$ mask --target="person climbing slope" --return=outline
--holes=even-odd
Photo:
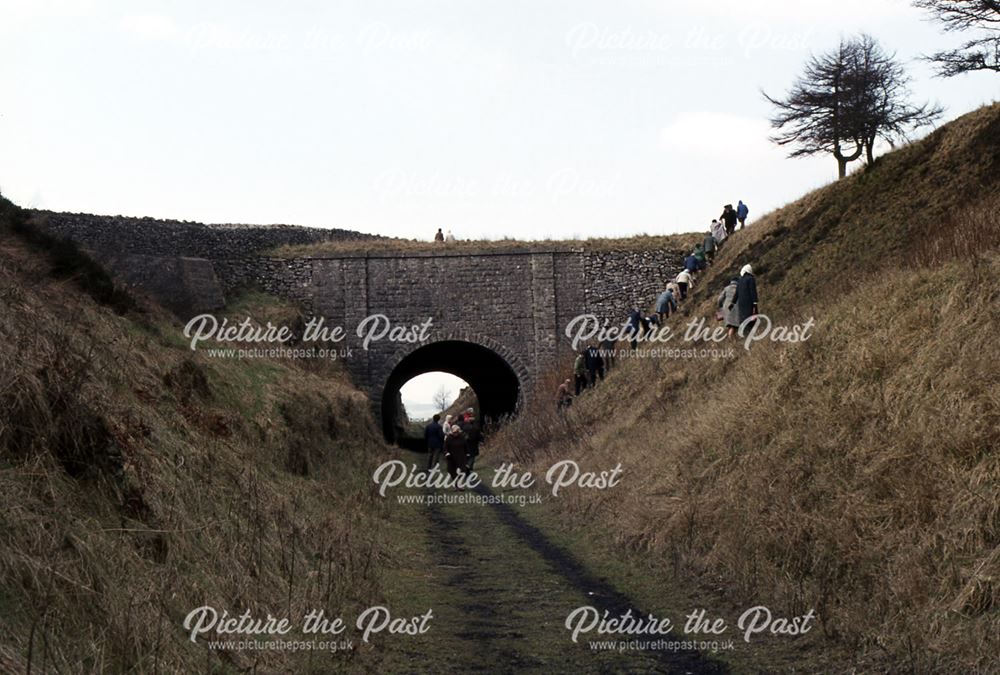
[[[741,335],[752,327],[755,321],[747,321],[758,313],[758,296],[756,283],[751,264],[745,264],[741,270],[734,299],[738,314],[739,328]]]

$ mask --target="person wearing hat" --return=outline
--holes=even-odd
[[[740,329],[743,330],[744,324],[747,330],[753,326],[754,322],[744,323],[758,313],[758,296],[755,278],[750,264],[745,264],[741,270],[734,298],[734,302],[737,309]]]

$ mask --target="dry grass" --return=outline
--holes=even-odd
[[[713,315],[712,297],[744,262],[757,267],[762,309],[779,324],[817,318],[813,339],[800,345],[761,344],[729,361],[627,361],[601,386],[576,402],[567,418],[548,429],[540,421],[553,419],[550,392],[498,436],[492,450],[527,464],[537,474],[557,459],[573,458],[590,467],[624,466],[626,490],[568,492],[554,503],[569,525],[609,534],[624,554],[659,561],[664,579],[678,574],[710,589],[725,588],[729,602],[766,605],[788,614],[815,607],[826,635],[855,649],[858,664],[915,672],[995,672],[1000,669],[1000,391],[995,356],[1000,351],[999,266],[996,210],[982,205],[1000,182],[1000,105],[978,111],[879,162],[875,169],[811,194],[769,216],[731,240],[679,317]],[[900,220],[892,215],[915,203],[923,210]]]
[[[688,249],[701,241],[704,234],[679,234],[675,235],[646,235],[624,238],[601,238],[558,240],[549,239],[529,240],[506,239],[488,240],[464,240],[447,243],[409,239],[387,239],[356,241],[333,241],[316,244],[280,247],[269,253],[279,257],[333,257],[341,255],[434,253],[447,254],[528,252],[537,250],[552,251],[571,251],[580,250],[600,252],[605,251],[667,249]]]
[[[52,266],[2,224],[0,235],[0,390],[0,664],[18,672],[194,671],[244,669],[305,671],[330,666],[330,656],[271,652],[213,652],[186,642],[180,624],[189,610],[205,604],[237,611],[271,612],[297,618],[313,607],[342,616],[379,599],[379,564],[387,550],[378,526],[383,507],[365,480],[382,447],[365,397],[342,380],[304,365],[214,358],[185,350],[179,327],[152,306],[138,319],[120,316],[81,293],[74,281],[52,277]]]

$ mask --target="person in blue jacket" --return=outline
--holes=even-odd
[[[696,273],[699,269],[699,262],[697,257],[693,253],[686,257],[684,263],[684,267],[688,272],[692,274]]]
[[[668,288],[661,293],[657,299],[655,308],[659,321],[659,325],[663,326],[670,314],[677,311],[677,304],[671,288]]]
[[[737,207],[736,211],[738,220],[740,225],[740,229],[743,229],[749,212],[748,207],[740,200]]]

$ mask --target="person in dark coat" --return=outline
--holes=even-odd
[[[436,414],[428,425],[426,425],[424,432],[428,456],[427,471],[430,471],[433,466],[437,464],[443,451],[444,443],[444,436],[443,429],[440,423],[440,415]]]
[[[693,274],[697,272],[700,268],[700,264],[698,259],[694,253],[686,257],[684,263],[684,267],[689,273]]]
[[[463,430],[466,435],[466,448],[467,462],[466,467],[468,472],[472,472],[474,468],[474,464],[479,454],[479,449],[482,438],[482,431],[480,426],[475,417],[473,408],[467,408],[464,418]]]
[[[589,377],[589,386],[592,387],[596,385],[598,377],[603,381],[604,375],[604,362],[599,350],[595,345],[591,345],[586,349],[585,356],[585,362]]]
[[[738,318],[741,329],[746,320],[758,313],[758,297],[756,284],[751,265],[747,264],[741,270],[734,298],[735,305],[738,311]],[[754,322],[746,323],[746,330],[750,329]]]
[[[723,222],[727,235],[732,235],[735,230],[738,218],[738,214],[731,204],[726,204],[720,218]]]
[[[459,424],[452,425],[452,432],[444,439],[444,453],[447,463],[448,472],[452,479],[456,479],[460,470],[463,474],[467,472],[467,438],[465,433]]]
[[[626,326],[625,333],[630,342],[630,345],[633,350],[637,348],[637,343],[638,337],[642,331],[643,318],[638,308],[634,307],[630,312]]]

